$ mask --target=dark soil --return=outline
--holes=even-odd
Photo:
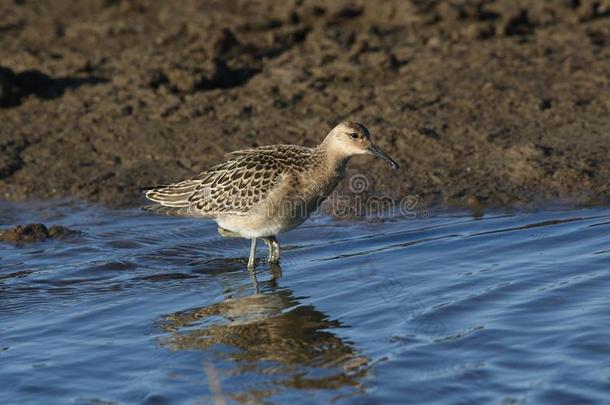
[[[418,195],[424,203],[479,205],[519,205],[547,199],[567,198],[582,203],[607,202],[610,191],[610,0],[465,0],[443,1],[402,0],[356,1],[314,0],[131,1],[111,0],[62,1],[0,0],[0,197],[11,200],[71,196],[115,206],[141,203],[138,187],[186,178],[221,160],[224,153],[242,147],[279,143],[316,145],[333,125],[348,118],[367,124],[377,142],[401,164],[400,172],[392,171],[384,162],[367,157],[355,158],[350,170],[367,174],[373,193],[393,196]]]
[[[80,232],[72,230],[62,226],[56,225],[49,228],[42,224],[29,224],[25,225],[19,225],[9,229],[0,230],[0,241],[4,242],[8,242],[16,244],[41,242],[49,238],[62,239],[80,234]]]

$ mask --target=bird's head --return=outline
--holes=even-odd
[[[350,157],[356,155],[368,154],[376,156],[386,161],[395,169],[399,168],[399,165],[383,151],[373,143],[368,129],[363,125],[356,122],[347,121],[339,124],[331,130],[324,141],[327,147],[343,157]]]

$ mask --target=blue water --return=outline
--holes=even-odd
[[[16,246],[0,242],[0,404],[77,404],[324,403],[357,404],[380,403],[549,403],[610,403],[610,208],[489,213],[478,219],[468,213],[433,210],[412,220],[337,221],[321,216],[279,238],[283,248],[281,266],[270,266],[260,259],[254,275],[245,270],[249,241],[219,237],[213,222],[151,216],[138,210],[114,210],[68,202],[0,205],[1,227],[31,222],[64,225],[83,232],[79,237]],[[267,253],[262,242],[258,253],[261,258]]]

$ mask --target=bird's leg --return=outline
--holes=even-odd
[[[251,248],[250,251],[250,255],[248,261],[248,269],[253,269],[254,267],[254,263],[256,250],[256,246],[257,238],[252,238]]]
[[[273,236],[271,241],[274,249],[274,253],[271,261],[270,262],[275,264],[279,263],[280,257],[280,245],[276,238],[274,237]]]
[[[280,247],[279,243],[275,237],[273,236],[269,236],[271,237],[267,237],[263,238],[263,239],[267,246],[269,251],[268,262],[271,263],[279,263],[280,255]]]

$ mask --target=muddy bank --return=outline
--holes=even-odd
[[[64,239],[72,236],[76,236],[81,233],[78,231],[72,230],[62,226],[56,225],[48,227],[42,224],[27,224],[25,225],[19,225],[11,228],[0,230],[0,242],[8,242],[16,244],[41,242],[47,239]]]
[[[354,159],[350,171],[366,173],[372,193],[394,196],[418,195],[423,204],[519,205],[542,199],[569,198],[585,203],[605,202],[610,194],[610,113],[610,1],[402,1],[209,1],[155,2],[108,0],[70,1],[4,1],[0,5],[0,197],[9,200],[71,196],[115,206],[141,204],[138,187],[186,178],[219,161],[225,152],[244,147],[276,143],[317,144],[333,124],[348,118],[366,123],[376,139],[401,165],[400,173],[391,171],[383,162],[365,158]]]

